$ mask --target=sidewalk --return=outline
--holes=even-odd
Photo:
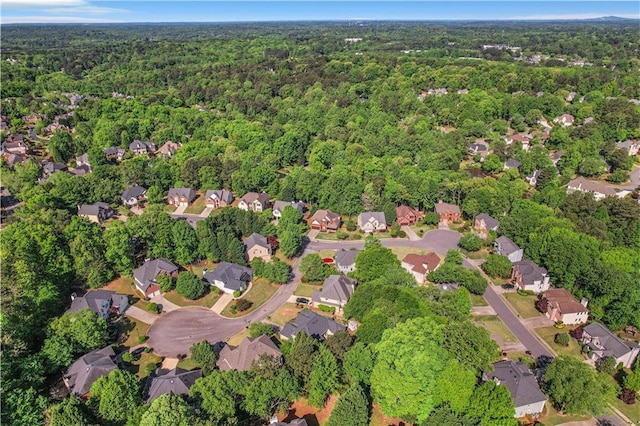
[[[224,293],[223,294],[218,300],[211,308],[211,311],[219,315],[221,314],[221,313],[227,305],[233,298],[233,294]]]

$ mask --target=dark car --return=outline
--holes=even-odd
[[[303,304],[308,304],[310,303],[309,299],[300,297],[296,299],[296,303]]]

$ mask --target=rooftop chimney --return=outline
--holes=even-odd
[[[580,303],[586,308],[588,304],[588,300],[586,298],[582,298]]]

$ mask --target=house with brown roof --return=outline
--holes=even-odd
[[[155,279],[160,275],[167,275],[173,278],[177,278],[178,272],[178,267],[165,258],[159,258],[161,259],[148,260],[140,267],[133,271],[134,282],[138,290],[146,297],[150,298],[161,294],[161,290]]]
[[[461,213],[460,208],[456,205],[440,201],[435,204],[435,212],[440,215],[440,221],[445,223],[454,222],[459,222],[461,218]]]
[[[313,303],[316,307],[321,304],[335,307],[338,312],[341,312],[343,308],[355,290],[357,283],[356,279],[349,278],[343,275],[331,275],[324,281],[322,289],[313,293],[312,298]]]
[[[586,323],[589,313],[587,306],[587,300],[583,299],[580,303],[563,287],[558,289],[550,289],[544,292],[542,297],[546,302],[547,306],[546,317],[556,322],[562,322],[569,325],[581,324]]]
[[[176,367],[168,372],[149,378],[143,393],[147,404],[160,396],[165,394],[176,395],[187,395],[189,390],[196,380],[202,377],[202,371],[199,369],[188,371]]]
[[[11,135],[1,144],[2,153],[21,155],[28,155],[30,152],[28,145],[24,141],[21,135]]]
[[[404,205],[396,207],[397,222],[400,226],[413,224],[419,222],[424,218],[424,214],[418,210],[412,207]]]
[[[581,176],[571,181],[567,184],[567,192],[570,193],[577,191],[585,193],[591,193],[596,200],[600,200],[606,197],[611,196],[617,196],[617,191],[613,188],[594,182],[588,180]]]
[[[207,190],[205,194],[205,204],[207,208],[217,209],[231,205],[234,199],[233,195],[230,191],[222,189],[223,190]]]
[[[401,266],[408,272],[413,275],[418,284],[423,284],[426,280],[429,273],[437,269],[440,265],[441,260],[437,254],[433,253],[426,254],[408,254],[402,259]]]
[[[168,194],[167,202],[169,205],[180,206],[188,206],[196,199],[197,195],[195,191],[189,188],[170,188]]]
[[[78,216],[86,218],[92,222],[100,224],[101,222],[105,221],[113,216],[115,212],[107,203],[101,202],[97,202],[93,204],[83,204],[78,206]]]
[[[178,143],[171,141],[167,141],[158,149],[157,153],[165,156],[171,158],[176,151],[182,146],[180,143]]]
[[[270,207],[271,205],[269,200],[269,196],[265,192],[259,193],[253,192],[249,192],[242,197],[238,205],[238,208],[247,211],[261,212]]]
[[[384,232],[387,228],[386,224],[386,220],[384,212],[364,212],[357,216],[357,223],[359,228],[366,233],[380,232]]]
[[[499,228],[499,221],[484,213],[475,216],[473,228],[480,237],[484,239],[488,238],[490,230],[496,232]]]
[[[573,125],[575,120],[574,116],[565,113],[559,116],[555,117],[553,121],[558,124],[562,125],[564,127],[568,127]]]
[[[134,140],[134,141],[130,143],[129,147],[132,152],[136,155],[143,155],[150,154],[156,151],[156,145],[152,142],[138,140]]]
[[[267,262],[271,262],[272,249],[270,245],[265,237],[256,233],[252,233],[244,242],[244,246],[246,255],[248,262],[251,262],[254,258],[258,257],[262,259]]]
[[[519,289],[526,291],[532,291],[537,294],[548,290],[550,285],[550,277],[546,269],[537,265],[532,260],[525,260],[523,261],[515,262],[512,269],[511,280]]]
[[[533,135],[528,133],[519,133],[514,135],[504,136],[503,138],[506,144],[510,145],[515,142],[521,144],[523,150],[528,151],[530,147],[531,140],[533,139]]]
[[[63,375],[63,380],[65,385],[69,390],[71,394],[81,397],[87,396],[90,391],[92,384],[101,377],[107,376],[112,371],[118,368],[114,362],[116,355],[111,345],[107,347],[90,352],[82,356],[72,364]]]
[[[329,210],[317,210],[313,215],[310,220],[310,225],[311,229],[318,230],[322,232],[336,232],[340,228],[341,224],[341,216]]]
[[[216,363],[219,369],[223,371],[233,370],[242,371],[248,371],[251,367],[253,363],[258,361],[261,355],[269,355],[281,361],[282,361],[282,354],[278,348],[270,338],[266,335],[262,335],[255,338],[246,337],[237,347],[229,345],[225,345],[223,349],[221,350]]]

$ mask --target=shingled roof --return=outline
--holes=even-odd
[[[545,395],[540,390],[535,377],[526,365],[520,362],[508,361],[502,361],[494,364],[494,371],[490,372],[486,372],[484,376],[488,380],[496,380],[508,389],[514,402],[514,407],[520,407],[531,404],[538,403],[547,399]]]
[[[116,369],[117,367],[113,360],[115,357],[115,353],[111,346],[92,351],[84,355],[74,362],[67,370],[63,377],[65,383],[71,393],[80,396],[86,395],[90,390],[92,384],[101,377],[108,375],[111,371]]]
[[[254,361],[258,360],[262,354],[267,354],[280,359],[282,355],[280,351],[270,338],[264,334],[256,338],[246,338],[236,347],[226,345],[220,352],[217,364],[220,370],[231,370],[248,371]]]
[[[156,398],[165,394],[180,395],[184,395],[188,394],[190,388],[198,378],[202,377],[202,372],[200,369],[188,371],[178,368],[174,368],[165,374],[154,377],[150,380],[146,393],[147,395],[147,402],[151,402]]]
[[[326,299],[339,302],[346,303],[354,291],[357,284],[357,280],[341,275],[331,275],[325,280],[321,291],[317,291],[313,293],[313,302],[323,303],[321,299]]]
[[[251,281],[253,276],[253,272],[251,268],[227,262],[222,262],[212,271],[208,271],[203,275],[204,280],[210,284],[214,284],[214,281],[219,281],[223,283],[225,288],[232,290],[241,290],[245,288],[247,283]]]
[[[317,338],[322,339],[328,334],[334,334],[338,331],[345,330],[346,327],[332,320],[331,319],[308,310],[302,310],[299,314],[295,321],[286,323],[280,333],[283,336],[287,338],[293,338],[299,332],[303,332],[308,335]]]
[[[140,283],[139,287],[140,287],[142,291],[146,291],[149,286],[153,284],[157,276],[162,272],[170,274],[178,270],[177,266],[176,266],[168,260],[164,258],[159,258],[161,259],[150,260],[146,262],[140,267],[134,270],[133,273],[134,279]]]

